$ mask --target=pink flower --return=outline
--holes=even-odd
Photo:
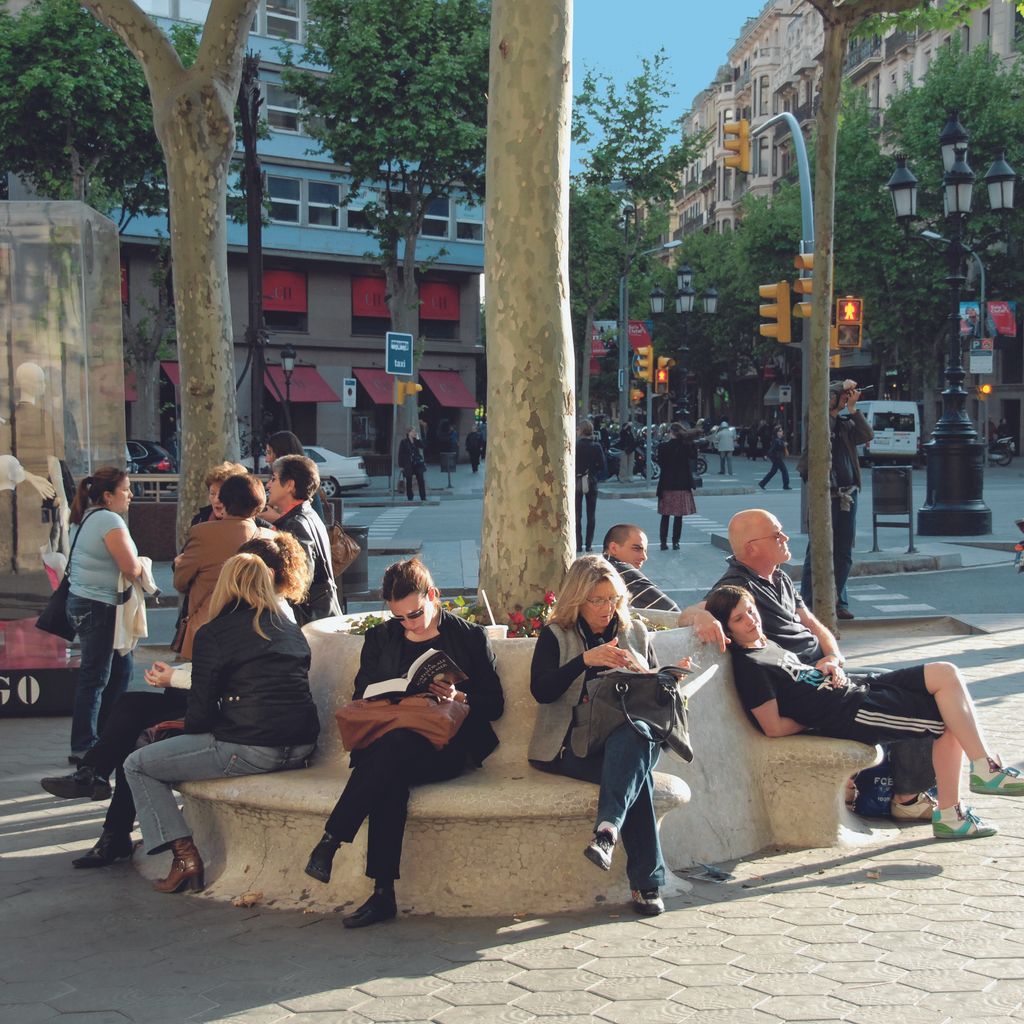
[[[545,592],[544,597],[544,603],[549,606],[553,605],[556,600],[555,593],[549,590]]]

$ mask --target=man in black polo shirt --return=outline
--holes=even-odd
[[[604,556],[620,574],[629,594],[629,603],[632,608],[671,611],[679,611],[678,605],[640,571],[647,558],[648,543],[646,535],[641,528],[633,524],[617,524],[606,533],[603,543]]]
[[[788,540],[777,517],[762,509],[750,509],[735,514],[729,522],[729,540],[733,553],[727,560],[728,568],[712,589],[728,584],[744,587],[753,595],[766,637],[794,654],[804,663],[812,663],[826,675],[846,664],[835,636],[807,607],[788,576],[780,567],[791,559]],[[894,784],[891,814],[897,820],[930,820],[934,801],[924,792],[935,783],[931,761],[930,741],[908,740],[891,746]],[[693,626],[695,634],[702,642],[716,644],[723,653],[728,642],[718,621],[706,611],[704,601],[682,610],[680,626]]]

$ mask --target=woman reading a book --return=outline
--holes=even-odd
[[[502,716],[505,702],[486,631],[479,626],[442,610],[429,570],[416,558],[390,565],[384,574],[380,591],[393,617],[366,633],[354,689],[354,699],[362,698],[370,686],[388,680],[399,690],[407,682],[401,679],[419,658],[432,649],[446,654],[466,678],[456,683],[432,674],[424,692],[469,704],[469,715],[451,742],[438,751],[420,734],[407,729],[394,729],[351,755],[352,774],[326,824],[324,835],[309,857],[305,872],[320,882],[329,883],[334,855],[341,843],[352,843],[364,821],[368,819],[366,875],[374,881],[373,895],[357,910],[343,919],[344,927],[357,928],[394,918],[397,910],[394,883],[398,879],[410,786],[456,778],[470,766],[479,766],[499,743],[490,723]]]
[[[608,669],[646,670],[657,665],[645,625],[630,618],[627,593],[620,574],[602,556],[584,555],[571,565],[553,616],[539,634],[531,669],[531,692],[540,706],[528,754],[533,767],[600,785],[593,841],[584,849],[584,855],[602,870],[609,870],[620,838],[626,851],[628,875],[635,909],[643,915],[658,915],[665,909],[659,891],[665,877],[665,867],[658,834],[652,774],[660,752],[658,744],[643,738],[626,723],[610,734],[601,752],[582,759],[572,752],[569,739],[575,705],[587,699],[587,682]]]

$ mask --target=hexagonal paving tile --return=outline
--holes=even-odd
[[[354,1012],[362,1015],[372,1021],[385,1022],[418,1022],[428,1021],[452,1005],[433,996],[427,995],[407,995],[376,998],[372,998],[359,1003],[353,1008]]]
[[[680,965],[701,964],[727,964],[739,954],[734,950],[718,946],[698,946],[689,948],[683,947],[661,949],[654,957],[667,963]]]
[[[501,961],[484,960],[452,967],[438,972],[437,976],[445,981],[453,983],[486,982],[505,982],[521,972],[520,967]]]
[[[797,955],[827,963],[870,962],[880,960],[884,954],[884,950],[858,942],[814,942],[801,949]]]
[[[800,1021],[842,1019],[855,1008],[852,1004],[829,996],[784,996],[770,998],[759,1004],[757,1008],[762,1012],[774,1015],[787,1022]]]
[[[603,979],[587,990],[611,1001],[635,1001],[668,1000],[682,989],[681,985],[666,979],[656,978],[613,978]]]
[[[814,974],[779,973],[775,974],[760,974],[754,979],[745,983],[746,987],[770,996],[797,995],[824,995],[832,993],[838,994],[838,990],[843,987],[839,982]]]
[[[868,933],[860,940],[864,945],[892,951],[897,950],[917,949],[922,950],[938,950],[942,949],[947,940],[940,936],[926,932],[902,930],[902,931]],[[908,922],[904,921],[905,927]]]
[[[547,992],[532,992],[518,998],[513,1005],[539,1016],[556,1016],[576,1014],[591,1014],[608,1003],[607,999],[590,992],[566,991],[551,991]]]
[[[765,999],[764,995],[740,986],[712,986],[687,988],[673,997],[673,1001],[683,1004],[701,1012],[698,1019],[704,1021],[703,1011],[733,1009],[751,1009]]]
[[[809,973],[815,966],[813,962],[804,957],[794,953],[770,955],[744,954],[732,961],[732,966],[740,968],[758,974],[794,973],[803,974]]]
[[[948,1014],[929,1005],[918,1005],[914,1006],[906,1005],[899,1008],[897,1017],[891,1006],[870,1006],[857,1008],[843,1019],[855,1024],[894,1024],[895,1019],[900,1024],[945,1024],[950,1019]]]
[[[662,973],[661,977],[672,982],[689,987],[717,987],[738,986],[755,977],[752,973],[727,965],[713,965],[688,965],[672,967]]]
[[[598,1019],[608,1021],[612,1024],[676,1024],[683,1021],[696,1019],[694,1010],[681,1004],[654,1000],[638,999],[611,1003],[597,1011],[594,1017]]]
[[[996,979],[1024,979],[1024,958],[987,958],[969,963],[964,969],[977,974]]]
[[[468,1006],[507,1005],[523,994],[523,988],[503,982],[488,982],[482,981],[457,983],[437,990],[433,993],[435,997],[453,1005]]]
[[[536,969],[522,972],[514,976],[510,982],[525,990],[540,992],[563,991],[583,991],[601,980],[599,975],[586,971],[567,968],[563,969]]]
[[[392,997],[428,995],[445,987],[447,982],[431,975],[424,977],[396,976],[384,976],[361,982],[356,988],[367,995],[378,997]]]
[[[769,936],[730,936],[723,944],[724,948],[736,951],[737,955],[746,953],[758,955],[765,954],[770,955],[791,954],[802,948],[804,943],[787,935],[773,935]]]
[[[542,949],[528,949],[510,952],[505,958],[506,962],[527,970],[541,969],[573,969],[581,967],[595,959],[593,955],[571,948],[546,948]]]
[[[433,1019],[444,1024],[525,1024],[536,1019],[534,1015],[513,1006],[500,1007],[488,1006],[453,1006],[439,1012]],[[324,1024],[334,1024],[333,1019]]]
[[[970,962],[967,958],[941,950],[931,950],[910,949],[890,951],[883,958],[883,962],[910,970],[959,970],[970,966]]]
[[[962,992],[981,991],[992,983],[992,979],[966,970],[915,970],[908,973],[902,983],[929,993],[940,992]]]
[[[816,976],[829,978],[835,981],[850,985],[882,983],[889,983],[909,979],[911,976],[909,972],[902,968],[878,962],[861,962],[842,961],[821,966],[814,972]]]

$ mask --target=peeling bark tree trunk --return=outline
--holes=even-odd
[[[400,260],[397,256],[397,247],[392,251],[396,254],[385,260],[385,273],[389,312],[391,316],[391,330],[412,334],[415,343],[419,330],[419,302],[418,283],[416,279],[416,243],[421,224],[414,227],[412,236],[404,238],[404,255]],[[399,409],[397,429],[400,438],[411,427],[419,430],[419,401],[416,395],[411,395]],[[419,366],[411,379],[415,381]]]
[[[143,67],[153,103],[155,132],[165,156],[170,208],[170,227],[180,373],[182,483],[179,491],[178,538],[181,543],[194,510],[206,501],[203,477],[212,462],[239,456],[234,379],[233,337],[228,287],[226,249],[226,196],[227,174],[235,140],[233,111],[239,87],[244,46],[257,0],[212,0],[195,65],[185,70],[165,34],[130,0],[83,0],[85,6],[121,37]]]
[[[546,589],[558,590],[574,554],[574,527],[571,484],[574,438],[574,364],[568,295],[568,235],[571,0],[495,0],[492,11],[487,156],[488,180],[485,237],[488,397],[489,426],[479,580],[497,614],[540,599]]]

